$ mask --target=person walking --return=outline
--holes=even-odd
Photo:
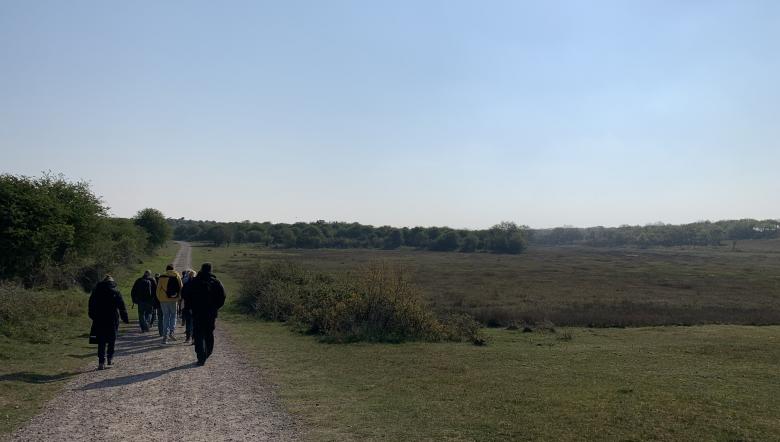
[[[112,365],[120,316],[125,324],[130,323],[123,298],[117,287],[116,283],[110,275],[106,275],[104,279],[96,285],[91,294],[88,306],[88,314],[92,322],[90,334],[90,342],[98,345],[97,353],[98,357],[98,370],[104,370],[106,361],[108,366]]]
[[[161,306],[155,292],[154,300],[153,298],[154,308],[152,318],[152,323],[157,322],[157,326],[160,338],[164,336],[163,324]],[[155,286],[159,285],[159,280],[160,276],[159,272],[154,274]]]
[[[188,300],[184,298],[185,289],[182,289],[182,297],[180,309],[182,320],[182,324],[185,328],[185,344],[194,344],[194,340],[191,341],[193,329],[193,319],[192,312]],[[185,287],[194,279],[197,273],[189,268],[182,273],[182,281]]]
[[[131,291],[131,297],[134,303],[138,305],[138,318],[141,331],[145,333],[149,331],[152,321],[154,309],[154,301],[156,297],[157,284],[153,278],[150,270],[145,270],[142,276],[135,281]]]
[[[157,287],[157,298],[160,304],[162,317],[157,319],[162,322],[163,345],[171,341],[177,341],[174,335],[177,317],[177,312],[176,312],[182,286],[181,276],[174,269],[173,265],[169,264],[166,268],[166,272],[160,276]]]
[[[212,354],[214,346],[214,335],[215,323],[219,309],[224,305],[226,297],[223,285],[212,272],[212,263],[203,263],[199,273],[184,287],[182,295],[187,304],[191,308],[194,321],[193,336],[198,365],[203,366],[208,358]]]

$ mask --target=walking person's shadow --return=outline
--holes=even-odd
[[[83,391],[127,385],[140,382],[144,382],[175,371],[196,367],[195,363],[189,363],[180,366],[167,369],[114,378],[106,379],[85,385],[78,389]]]

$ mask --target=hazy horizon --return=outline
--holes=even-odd
[[[172,218],[290,222],[325,219],[376,225],[486,228],[505,219],[536,228],[641,225],[658,222],[681,224],[703,220],[779,218],[780,108],[780,2],[601,2],[567,1],[550,4],[511,2],[395,2],[388,4],[357,2],[185,2],[143,3],[5,1],[0,6],[0,172],[36,176],[46,169],[89,182],[117,216],[130,217],[143,207],[156,207]]]

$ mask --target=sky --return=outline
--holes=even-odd
[[[780,218],[780,2],[774,1],[341,1],[0,1],[0,172],[36,176],[47,170],[90,183],[116,216],[129,217],[144,207],[156,207],[168,217],[228,221],[354,221],[375,225],[486,228],[505,219],[533,227],[614,225],[747,218]]]

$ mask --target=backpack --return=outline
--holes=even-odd
[[[144,278],[138,278],[135,282],[132,288],[131,293],[131,297],[132,301],[136,304],[140,304],[142,302],[148,302],[151,298],[152,293],[151,282]]]
[[[219,283],[216,279],[208,278],[195,278],[200,279],[199,283],[201,287],[201,294],[202,296],[199,300],[201,306],[214,311],[218,310],[224,303],[224,294],[219,288]]]
[[[168,298],[177,298],[182,287],[179,282],[179,279],[174,276],[167,276],[166,290],[165,291]]]

